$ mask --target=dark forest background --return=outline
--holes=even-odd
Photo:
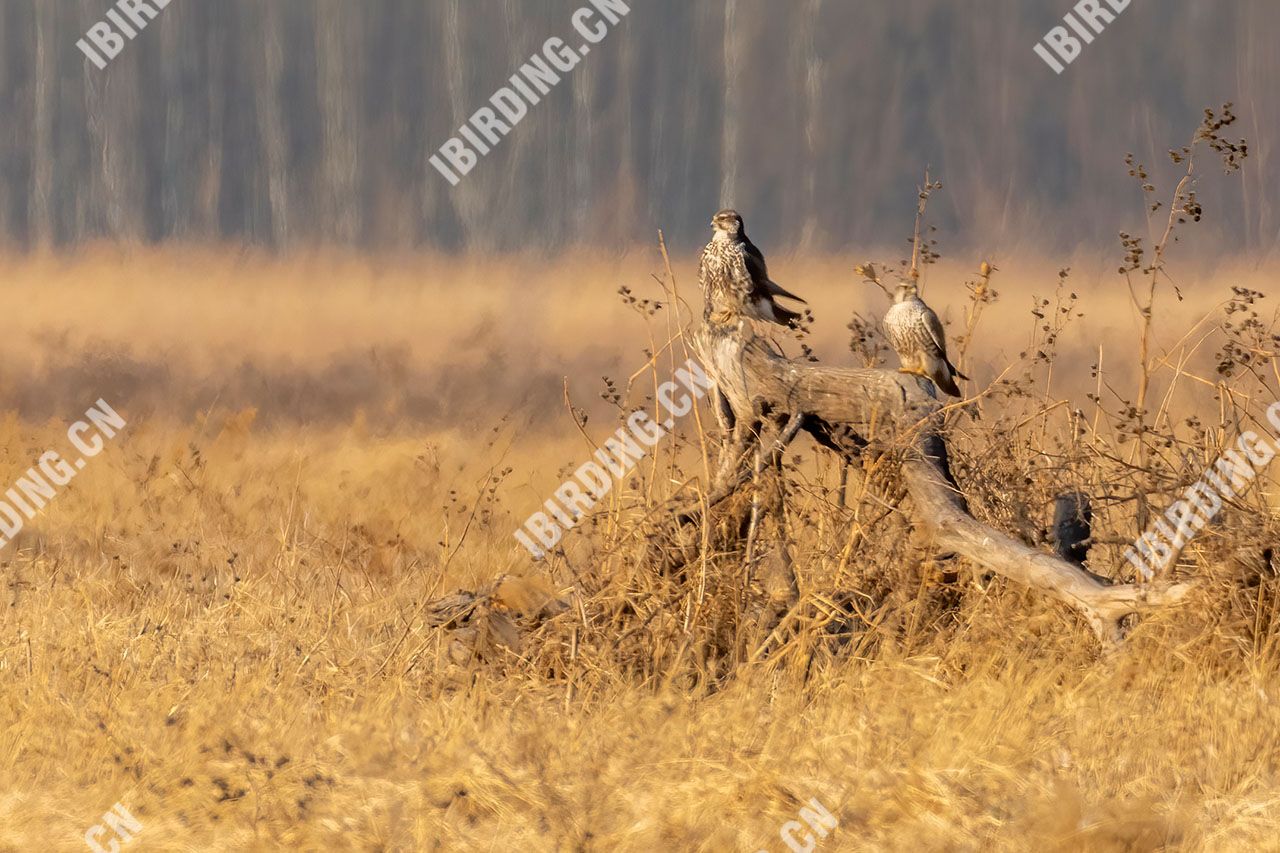
[[[288,248],[318,243],[488,251],[647,243],[661,227],[678,248],[703,242],[710,213],[725,203],[741,208],[755,237],[793,247],[832,248],[903,240],[925,164],[948,185],[932,209],[948,240],[1008,248],[1103,241],[1142,220],[1141,192],[1126,175],[1124,154],[1133,151],[1164,175],[1168,148],[1185,143],[1205,107],[1233,100],[1252,153],[1242,177],[1206,179],[1200,196],[1228,251],[1269,253],[1280,236],[1274,152],[1280,124],[1280,5],[1273,0],[1138,0],[1060,77],[1034,55],[1033,46],[1074,4],[1065,0],[633,0],[631,15],[455,189],[426,160],[551,35],[579,43],[568,18],[581,0],[176,0],[101,72],[74,45],[111,4],[102,0],[1,0],[0,10],[0,237],[19,248],[61,246],[90,239],[224,241]]]

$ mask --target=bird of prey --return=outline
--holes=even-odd
[[[787,291],[770,279],[763,254],[747,237],[742,217],[735,210],[725,209],[716,213],[711,222],[714,231],[712,239],[702,253],[699,274],[705,302],[704,317],[723,323],[738,314],[797,329],[802,315],[775,303],[775,296],[806,304],[805,300]]]
[[[889,339],[901,362],[900,372],[921,376],[930,380],[941,390],[951,396],[962,397],[954,378],[968,379],[951,364],[947,356],[945,334],[938,315],[918,297],[916,284],[902,281],[895,291],[893,304],[884,317],[883,325]]]

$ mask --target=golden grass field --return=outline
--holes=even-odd
[[[65,427],[101,396],[130,424],[0,557],[6,599],[0,622],[0,850],[85,850],[84,833],[119,801],[144,825],[127,850],[785,850],[778,830],[815,796],[840,820],[816,850],[1280,850],[1280,628],[1274,572],[1242,570],[1239,549],[1269,547],[1277,531],[1270,479],[1184,552],[1179,571],[1202,585],[1189,604],[1142,619],[1119,650],[1103,655],[1088,628],[1063,607],[965,564],[946,582],[871,474],[843,509],[832,498],[839,469],[804,441],[789,452],[789,521],[803,593],[815,600],[850,590],[855,611],[842,638],[810,620],[776,653],[751,660],[754,628],[734,555],[713,555],[687,579],[652,577],[638,560],[640,520],[679,484],[701,475],[703,436],[692,418],[612,493],[592,527],[569,534],[566,555],[536,567],[510,535],[609,431],[619,410],[598,398],[606,375],[622,387],[672,331],[672,305],[650,315],[623,304],[616,291],[662,300],[658,253],[481,260],[317,254],[281,259],[211,250],[99,249],[64,257],[9,257],[0,266],[6,333],[0,340],[0,491],[50,449],[66,449]],[[1155,350],[1177,365],[1157,371],[1152,461],[1135,471],[1120,401],[1133,387],[1138,322],[1111,261],[1079,261],[1061,294],[1078,292],[1077,308],[1059,312],[1057,271],[1073,259],[997,259],[999,300],[984,312],[963,361],[974,394],[1002,376],[1013,390],[988,393],[953,434],[958,474],[980,518],[1039,543],[1055,491],[1069,485],[1103,497],[1155,478],[1196,472],[1276,397],[1269,361],[1220,385],[1214,368],[1232,285],[1268,292],[1274,265],[1180,267],[1183,301],[1161,296]],[[879,315],[885,300],[850,271],[862,257],[778,257],[770,262],[780,282],[809,298],[818,321],[808,343],[825,363],[856,364],[846,327],[854,310]],[[424,621],[428,602],[458,589],[478,590],[503,575],[518,578],[494,607],[494,638],[516,625],[518,641],[465,643]],[[926,296],[960,334],[976,257],[931,268]],[[1122,576],[1121,543],[1138,534],[1132,503],[1101,501],[1096,529],[1114,538],[1090,556],[1095,572]],[[699,313],[694,258],[673,259],[680,292]],[[1048,323],[1071,320],[1050,345],[1031,312],[1037,297],[1051,300]],[[565,377],[572,403],[590,414],[583,432],[565,408]],[[622,409],[645,405],[646,372]],[[1270,330],[1274,308],[1266,298],[1251,307]],[[673,355],[663,350],[655,374],[665,380]],[[543,609],[547,592],[568,606]]]

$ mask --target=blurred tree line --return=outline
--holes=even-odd
[[[710,213],[726,203],[741,208],[754,236],[775,245],[828,249],[903,240],[909,230],[914,191],[927,164],[948,186],[933,207],[946,239],[1006,250],[1105,239],[1142,221],[1142,196],[1122,163],[1132,150],[1161,176],[1168,148],[1184,144],[1206,106],[1233,100],[1252,149],[1241,184],[1209,179],[1199,195],[1231,251],[1270,251],[1280,233],[1273,163],[1280,118],[1280,7],[1271,0],[1136,2],[1059,77],[1034,55],[1033,46],[1074,3],[1018,0],[631,0],[632,13],[455,189],[426,160],[551,35],[580,44],[569,22],[578,0],[175,0],[101,72],[74,45],[111,5],[105,0],[5,0],[0,5],[0,238],[20,247],[59,246],[90,239],[229,241],[283,247],[321,243],[484,251],[648,242],[661,227],[678,248],[703,241]]]

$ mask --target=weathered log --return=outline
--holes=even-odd
[[[743,321],[725,325],[706,324],[692,336],[692,347],[739,422],[762,410],[782,419],[801,418],[802,428],[829,447],[832,436],[853,432],[860,447],[871,437],[900,454],[902,475],[918,522],[930,533],[937,549],[955,552],[988,569],[1065,602],[1084,616],[1104,644],[1119,640],[1124,616],[1178,602],[1190,591],[1190,584],[1136,585],[1114,584],[1054,555],[1042,553],[973,517],[948,468],[946,444],[941,432],[942,406],[922,388],[917,379],[892,370],[829,367],[788,360],[777,353]],[[722,489],[736,473],[722,465],[716,486]]]

